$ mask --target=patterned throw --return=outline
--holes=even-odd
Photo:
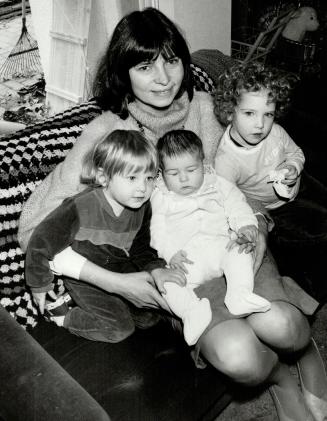
[[[63,160],[85,126],[101,112],[95,101],[89,101],[54,116],[42,122],[26,128],[13,134],[0,138],[0,304],[25,328],[33,328],[37,323],[38,313],[24,279],[24,255],[19,246],[17,239],[18,222],[23,204],[36,187],[57,164]],[[199,65],[192,65],[196,89],[212,92],[214,85],[213,81]],[[61,278],[56,278],[55,292],[62,292],[63,284]]]

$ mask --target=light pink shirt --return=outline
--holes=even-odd
[[[245,195],[250,198],[261,202],[268,209],[274,209],[286,203],[286,201],[278,197],[275,192],[269,176],[270,171],[274,170],[281,164],[286,163],[295,166],[299,175],[303,169],[305,160],[303,152],[295,143],[282,127],[274,122],[271,132],[262,142],[255,146],[249,148],[237,146],[230,138],[230,125],[226,130],[219,145],[215,161],[215,168],[217,173],[236,184]],[[291,200],[294,200],[299,190],[300,177],[298,177]]]

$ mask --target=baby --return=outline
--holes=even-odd
[[[161,174],[151,198],[152,207],[151,234],[151,245],[157,250],[160,257],[164,258],[171,268],[182,269],[186,274],[187,282],[184,288],[173,282],[166,282],[158,287],[174,313],[183,320],[184,328],[184,338],[189,345],[195,344],[210,322],[212,317],[210,304],[207,298],[199,299],[193,290],[207,280],[225,275],[227,286],[225,304],[230,312],[235,315],[243,315],[255,312],[266,312],[270,307],[270,303],[265,299],[253,293],[253,255],[257,234],[257,220],[240,190],[234,185],[216,174],[212,167],[205,168],[202,142],[195,133],[185,130],[176,130],[167,133],[159,140],[157,145]],[[244,243],[242,253],[238,247],[237,239]]]

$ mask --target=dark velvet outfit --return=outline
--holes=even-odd
[[[40,292],[52,289],[53,274],[49,266],[49,260],[53,260],[54,256],[68,246],[94,263],[113,272],[126,273],[142,271],[150,271],[155,268],[165,266],[165,261],[158,258],[156,251],[150,247],[150,234],[149,227],[151,216],[151,203],[146,203],[139,209],[124,209],[120,216],[116,216],[106,199],[101,188],[88,189],[77,195],[67,199],[56,209],[35,229],[28,246],[26,257],[26,282],[35,291]],[[157,312],[138,309],[120,297],[108,293],[87,283],[69,278],[65,278],[65,285],[76,304],[66,315],[64,326],[74,334],[93,340],[116,342],[125,338],[133,332],[136,326],[145,328],[155,324],[160,316]]]
[[[276,209],[269,211],[274,221],[275,225],[269,237],[269,244],[281,267],[280,268],[282,273],[286,272],[293,277],[301,284],[306,287],[307,291],[320,301],[324,302],[327,297],[327,283],[325,279],[325,272],[327,252],[327,190],[324,185],[304,171],[301,176],[300,190],[295,199]],[[294,271],[289,271],[290,266]]]

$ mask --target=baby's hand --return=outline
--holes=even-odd
[[[173,282],[181,286],[185,286],[186,282],[186,278],[185,274],[182,270],[178,269],[164,268],[158,268],[151,271],[151,274],[160,293],[165,294],[166,292],[164,285],[165,282]]]
[[[188,271],[185,265],[185,263],[188,264],[193,264],[194,262],[188,259],[186,251],[182,250],[180,250],[174,254],[170,260],[169,265],[172,269],[179,269],[186,273],[188,273]]]
[[[254,225],[247,225],[242,227],[241,227],[237,233],[232,232],[231,239],[228,243],[226,247],[229,250],[233,249],[234,247],[239,246],[239,253],[243,252],[248,253],[252,252],[255,248],[258,235],[258,228]]]
[[[242,227],[241,227],[238,232],[238,237],[241,238],[245,238],[245,241],[246,239],[248,243],[252,243],[255,245],[257,240],[258,234],[258,228],[254,225],[246,225]]]

